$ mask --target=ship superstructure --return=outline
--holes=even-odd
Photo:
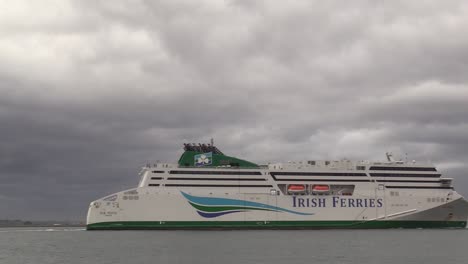
[[[90,204],[87,219],[87,229],[212,229],[263,228],[280,229],[302,228],[306,229],[323,228],[465,228],[468,215],[468,202],[454,190],[452,178],[444,178],[432,165],[413,162],[394,161],[389,153],[387,162],[310,160],[262,165],[226,155],[212,144],[184,144],[184,151],[177,164],[159,163],[143,167],[140,173],[141,178],[137,188],[109,195]]]

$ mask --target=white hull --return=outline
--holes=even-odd
[[[266,180],[261,181],[262,186],[273,186],[271,187],[239,187],[245,181],[232,181],[237,187],[217,187],[171,186],[166,185],[184,185],[187,181],[168,181],[168,171],[157,175],[160,179],[150,187],[152,173],[149,167],[143,173],[140,187],[110,195],[92,202],[89,207],[87,222],[89,229],[100,229],[99,226],[111,229],[120,223],[125,226],[129,222],[142,223],[151,222],[153,227],[158,221],[160,226],[154,228],[163,228],[166,223],[171,227],[171,223],[186,222],[188,227],[193,223],[207,222],[203,227],[218,226],[220,222],[233,223],[233,227],[241,227],[243,223],[250,223],[255,222],[260,226],[264,226],[287,223],[288,227],[302,227],[301,222],[327,222],[360,223],[376,221],[424,221],[447,222],[449,227],[460,227],[467,224],[468,203],[456,192],[450,188],[431,188],[434,184],[425,183],[414,186],[419,188],[394,188],[395,184],[372,182],[353,182],[353,195],[286,195],[280,192],[281,184],[269,175],[270,170],[258,170]],[[204,185],[219,186],[219,181],[208,181],[203,181]],[[335,183],[323,181],[318,184],[331,184]],[[236,176],[241,179],[247,176]],[[311,184],[305,180],[303,184]]]

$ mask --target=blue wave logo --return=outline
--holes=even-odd
[[[187,199],[190,205],[196,209],[198,214],[203,217],[208,218],[212,218],[217,217],[228,214],[240,212],[253,211],[262,211],[285,212],[300,215],[313,215],[313,213],[304,213],[290,210],[283,208],[261,203],[242,200],[222,198],[210,197],[205,197],[193,196],[183,192],[181,192],[183,196]]]

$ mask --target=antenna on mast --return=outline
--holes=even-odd
[[[210,141],[212,147],[213,145],[214,147],[214,139],[212,137]]]
[[[393,156],[394,155],[390,152],[386,152],[386,156],[388,161],[391,162],[393,162],[394,161]]]

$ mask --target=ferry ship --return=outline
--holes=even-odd
[[[260,165],[249,161],[226,155],[212,144],[184,144],[184,152],[176,164],[160,163],[144,166],[139,174],[141,178],[138,187],[109,195],[90,203],[87,218],[87,230],[165,229],[290,229],[361,228],[466,228],[468,213],[468,202],[454,190],[452,178],[442,177],[434,166],[415,162],[395,161],[388,152],[386,162],[311,160]]]

